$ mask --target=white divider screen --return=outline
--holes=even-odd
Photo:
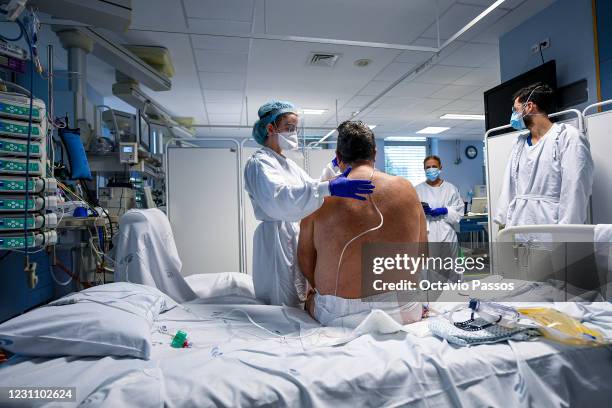
[[[249,196],[244,187],[242,193],[243,193],[245,233],[245,252],[246,256],[245,263],[247,273],[252,275],[253,238],[255,230],[257,227],[260,221],[256,220],[255,217],[252,204]],[[248,160],[260,147],[250,147],[246,146],[242,148],[242,171],[239,177],[243,177],[244,169]],[[294,151],[284,152],[285,156],[297,163],[300,167],[305,168],[305,160],[301,150],[299,151]]]
[[[593,224],[612,224],[612,160],[609,160],[612,156],[612,110],[585,116],[585,120],[588,137],[590,142],[591,152],[594,164],[594,179],[592,197],[592,214]]]
[[[487,140],[486,149],[486,160],[488,171],[488,177],[487,181],[488,187],[488,210],[490,219],[493,220],[496,215],[496,211],[506,166],[516,139],[520,132],[512,132],[489,137]],[[491,221],[489,235],[491,240],[495,242],[500,227],[495,223]]]
[[[328,165],[335,156],[335,149],[307,149],[308,163],[308,169],[309,175],[313,178],[319,179],[320,178],[324,168]]]
[[[167,151],[168,214],[183,267],[181,272],[185,276],[201,273],[232,272],[240,272],[240,256],[238,182],[237,165],[238,154],[235,148],[169,147]]]

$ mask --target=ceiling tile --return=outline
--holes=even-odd
[[[252,23],[249,21],[238,21],[216,20],[198,19],[188,18],[188,25],[192,34],[213,34],[220,35],[229,34],[233,35],[240,34],[250,34],[252,30]]]
[[[441,39],[448,39],[483,11],[486,7],[480,6],[463,4],[459,3],[455,3],[439,18],[439,31]],[[437,38],[437,32],[438,26],[435,22],[421,35],[425,37]]]
[[[463,76],[453,81],[453,84],[458,85],[487,86],[489,85],[492,87],[500,83],[500,75],[499,70],[488,68],[483,68],[481,69],[475,69]]]
[[[483,101],[484,97],[484,92],[489,89],[493,87],[491,86],[487,86],[485,87],[481,87],[472,93],[464,96],[462,99],[466,100],[477,101]]]
[[[407,73],[416,66],[415,64],[403,63],[394,62],[390,64],[381,71],[375,78],[376,80],[391,81],[395,81],[403,75]]]
[[[444,113],[457,113],[461,114],[474,113],[476,114],[481,113],[480,109],[476,109],[476,103],[473,101],[458,99],[451,102],[443,107]],[[476,112],[473,111],[476,110]]]
[[[211,103],[207,101],[206,106],[207,111],[209,116],[219,114],[240,114],[242,111],[242,105],[238,104],[216,103]]]
[[[240,53],[248,53],[250,40],[247,38],[240,38],[216,36],[204,35],[191,35],[191,39],[194,49],[201,49]]]
[[[446,85],[441,89],[431,94],[430,97],[433,98],[452,99],[461,98],[476,91],[479,87],[474,86]]]
[[[225,0],[221,1],[215,0],[183,0],[186,14],[190,18],[196,18],[212,20],[247,21],[251,21],[253,10],[253,0]]]
[[[408,80],[409,81],[404,81],[396,86],[394,89],[389,92],[389,96],[399,96],[422,97],[427,97],[444,87],[440,84],[431,84],[427,83],[415,82]]]
[[[195,50],[195,52],[197,67],[199,71],[217,72],[244,73],[247,69],[248,54],[229,53],[217,51],[199,50]]]
[[[198,72],[201,80],[202,87],[206,89],[217,90],[243,90],[246,82],[246,78],[244,74],[213,72]]]
[[[435,65],[417,77],[416,80],[423,83],[442,84],[449,84],[453,83],[471,71],[473,69],[462,67],[456,67]],[[465,84],[469,86],[473,84]],[[456,83],[460,85],[462,83]]]
[[[243,97],[243,91],[236,91],[214,90],[208,90],[204,89],[204,97],[207,103],[210,102],[233,103],[241,104]]]
[[[485,44],[467,43],[446,57],[441,59],[440,64],[445,65],[468,67],[482,67],[485,63],[491,67],[498,66],[499,62],[499,48],[497,45]]]
[[[209,119],[211,124],[222,124],[220,125],[232,124],[236,125],[240,124],[241,116],[240,114],[209,114]]]
[[[375,96],[379,94],[391,84],[391,81],[379,81],[375,80],[368,83],[364,88],[359,91],[359,95],[366,95]]]
[[[405,50],[395,58],[395,62],[403,63],[418,64],[423,62],[434,54],[431,52],[419,51]]]

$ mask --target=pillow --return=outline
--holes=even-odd
[[[70,166],[70,178],[73,180],[79,179],[92,180],[92,176],[83,144],[80,137],[80,129],[71,129],[65,128],[60,130],[59,134],[68,154],[68,158]]]
[[[151,344],[151,329],[153,321],[163,312],[171,309],[177,305],[172,299],[153,287],[125,282],[119,282],[97,286],[71,294],[8,321],[0,325],[0,347],[13,353],[30,356],[130,356],[145,359],[149,359]]]
[[[185,279],[191,288],[199,298],[213,298],[227,296],[240,296],[250,298],[255,298],[253,282],[252,277],[244,273],[230,272],[224,272],[220,273],[213,273],[197,274],[186,276]]]

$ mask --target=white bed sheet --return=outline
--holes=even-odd
[[[235,272],[222,272],[220,273],[194,274],[185,277],[185,280],[198,297],[194,300],[189,303],[214,304],[263,304],[255,298],[253,282],[251,276],[246,274]]]
[[[15,357],[0,367],[0,386],[77,386],[77,401],[84,406],[136,407],[187,406],[390,406],[405,405],[419,407],[450,406],[606,406],[612,393],[612,351],[611,347],[589,348],[574,348],[544,341],[502,343],[459,348],[431,336],[423,337],[422,324],[409,327],[413,332],[390,335],[364,335],[342,346],[316,346],[342,334],[340,329],[320,328],[316,335],[310,330],[319,326],[301,311],[274,306],[250,305],[189,305],[190,312],[178,309],[165,313],[159,323],[171,331],[184,328],[195,345],[190,349],[174,349],[169,346],[170,336],[155,332],[151,361],[126,358],[81,358],[31,359]],[[603,302],[588,305],[558,304],[559,308],[577,317],[586,317],[612,338],[612,305]],[[249,323],[244,315],[230,311],[237,308],[247,311],[253,320],[278,333],[300,332],[312,334],[300,340],[280,340]],[[434,305],[439,310],[453,304]]]

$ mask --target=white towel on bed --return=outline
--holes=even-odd
[[[182,263],[179,257],[170,225],[166,215],[158,209],[135,209],[127,212],[121,217],[117,242],[117,253],[115,267],[115,280],[142,284],[155,287],[179,303],[183,303],[198,298],[181,274]]]

